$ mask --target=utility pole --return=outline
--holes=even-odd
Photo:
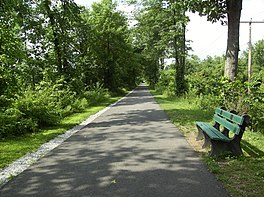
[[[251,35],[252,27],[252,23],[264,23],[264,21],[252,21],[252,17],[250,21],[240,21],[240,23],[248,23],[249,25],[249,40],[248,44],[249,48],[248,61],[248,79],[249,83],[251,81],[252,71],[252,46]]]

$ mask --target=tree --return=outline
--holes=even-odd
[[[14,8],[19,7],[22,5],[22,1],[19,0],[15,1],[2,0],[4,1],[0,1],[0,107],[7,104],[4,102],[2,103],[4,97],[12,98],[14,92],[18,92],[19,87],[18,86],[18,81],[17,76],[18,72],[17,65],[21,65],[23,60],[26,56],[25,47],[21,38],[21,34],[20,19],[19,13]]]
[[[239,36],[240,18],[242,7],[242,0],[227,0],[226,4],[227,6],[228,26],[228,37],[227,44],[226,57],[225,72],[225,76],[226,76],[232,81],[234,81],[237,74],[238,61],[239,45]]]
[[[260,40],[255,44],[254,49],[253,59],[255,66],[257,66],[259,69],[260,70],[262,69],[263,71],[264,67],[264,39],[262,40]]]
[[[116,9],[117,5],[111,0],[103,0],[99,3],[93,3],[92,8],[90,22],[93,27],[93,37],[91,38],[93,41],[92,46],[94,53],[95,59],[95,63],[97,66],[98,74],[98,78],[101,83],[107,88],[114,91],[119,87],[125,86],[130,84],[133,82],[130,80],[124,80],[130,77],[130,79],[135,79],[135,75],[136,73],[134,69],[135,64],[130,62],[130,59],[133,59],[133,51],[131,39],[129,39],[129,35],[128,24],[127,19],[124,14]]]
[[[192,11],[198,11],[202,15],[206,15],[208,20],[214,22],[221,20],[222,22],[227,14],[228,26],[228,34],[227,45],[226,56],[225,71],[224,75],[232,81],[234,81],[237,74],[238,61],[239,43],[239,34],[240,18],[242,7],[242,0],[205,0],[207,1],[201,0],[193,0],[190,5]]]
[[[185,27],[188,21],[188,19],[185,14],[187,10],[187,5],[186,1],[182,0],[178,1],[172,0],[156,0],[152,1],[141,1],[143,8],[139,13],[139,15],[135,18],[139,21],[136,29],[137,35],[137,43],[144,53],[143,53],[148,59],[147,67],[145,72],[147,75],[151,84],[150,85],[157,83],[159,76],[159,72],[164,66],[164,58],[174,58],[175,80],[175,94],[179,95],[185,92],[186,87],[185,84],[185,58],[186,54],[185,31]]]
[[[172,57],[174,57],[175,61],[175,69],[176,73],[175,78],[175,92],[177,95],[181,95],[186,91],[185,72],[185,61],[187,49],[186,44],[185,32],[187,23],[189,20],[185,14],[187,10],[187,6],[186,1],[182,0],[180,1],[169,1],[168,4],[172,14],[172,20],[170,24],[169,22],[170,29],[169,27],[171,33],[171,29],[173,33],[173,38],[171,42],[173,47],[173,53]]]
[[[80,9],[77,5],[73,0],[61,0],[59,1],[43,0],[44,14],[49,18],[49,22],[48,26],[50,27],[52,34],[53,35],[48,37],[53,44],[54,50],[56,57],[56,62],[57,70],[60,75],[65,75],[66,79],[71,78],[71,75],[74,71],[74,62],[72,62],[73,58],[73,54],[79,53],[76,50],[76,45],[72,42],[76,37],[76,28],[77,30],[76,24],[81,23],[80,13]]]
[[[144,67],[144,76],[147,81],[152,88],[158,81],[159,77],[160,65],[161,59],[163,59],[164,47],[157,47],[160,45],[159,42],[161,38],[160,32],[161,34],[163,28],[161,24],[162,19],[160,15],[162,14],[161,9],[161,4],[154,3],[152,7],[146,8],[140,11],[136,17],[136,19],[138,22],[133,32],[134,34],[134,46],[137,52],[141,54],[141,63]]]

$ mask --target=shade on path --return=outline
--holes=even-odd
[[[0,191],[0,197],[17,196],[33,196],[44,197],[60,196],[115,197],[173,197],[184,196],[203,197],[207,196],[222,197],[229,195],[216,180],[214,176],[209,172],[196,154],[176,128],[168,119],[166,115],[155,101],[146,86],[143,85],[138,87],[135,91],[84,128],[63,143],[4,186]]]

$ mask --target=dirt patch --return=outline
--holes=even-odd
[[[197,133],[191,132],[186,133],[184,134],[188,143],[189,143],[196,152],[201,153],[206,153],[207,151],[206,149],[202,149],[203,141],[203,140],[196,141]]]

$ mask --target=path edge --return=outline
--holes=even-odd
[[[27,169],[33,164],[37,162],[39,159],[43,157],[55,148],[57,147],[70,137],[92,122],[111,108],[115,106],[131,94],[137,89],[135,88],[117,101],[109,105],[103,109],[94,114],[90,116],[80,124],[75,126],[71,129],[67,130],[66,132],[43,144],[35,151],[34,152],[30,152],[18,159],[4,168],[0,170],[0,189],[9,181],[14,177],[18,175]]]

